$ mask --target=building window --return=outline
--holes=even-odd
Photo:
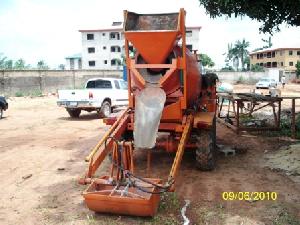
[[[103,46],[103,50],[106,50],[106,46]]]
[[[264,53],[263,56],[264,58],[267,57],[267,53]]]
[[[265,65],[262,63],[258,64],[263,67]]]
[[[78,59],[78,69],[82,69],[82,60],[80,59]]]
[[[293,51],[289,51],[289,54],[290,56],[293,55]]]
[[[107,60],[104,60],[104,64],[107,64]]]
[[[87,40],[94,40],[94,34],[87,34]]]
[[[268,52],[267,54],[267,58],[271,58],[271,52]]]
[[[70,69],[73,70],[74,68],[74,59],[72,57],[70,60]]]
[[[186,45],[187,48],[191,51],[192,51],[193,47],[192,45]]]
[[[272,58],[276,57],[275,56],[275,51],[273,51],[272,54]]]
[[[190,30],[188,31],[186,31],[186,37],[191,37],[192,35],[192,31]]]
[[[118,46],[111,46],[111,52],[121,52],[121,48]]]
[[[289,66],[293,66],[293,62],[289,62]]]
[[[89,47],[88,49],[88,53],[95,53],[95,48],[93,47]]]
[[[88,63],[90,67],[94,67],[95,65],[95,61],[88,61]]]
[[[110,40],[120,40],[120,34],[117,32],[111,32],[110,35]]]
[[[103,33],[102,32],[102,36],[105,36],[107,34]]]
[[[297,55],[300,56],[300,51],[297,51]]]
[[[277,62],[272,62],[272,67],[276,67],[275,68],[277,67]]]
[[[259,54],[256,55],[257,59],[261,58],[259,56]]]
[[[280,64],[283,68],[284,64],[282,61]]]
[[[121,65],[121,60],[117,59],[112,59],[111,62],[111,66],[114,66]]]
[[[266,67],[269,68],[271,67],[271,62],[267,62]]]
[[[263,59],[262,58],[264,57],[262,52],[261,54],[260,52],[259,58]]]

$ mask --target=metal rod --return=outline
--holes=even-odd
[[[128,107],[121,115],[117,120],[110,128],[101,139],[93,149],[90,153],[85,159],[86,163],[87,161],[88,163],[95,154],[101,146],[102,145],[103,145],[105,141],[115,129],[125,114],[127,113],[128,109]]]

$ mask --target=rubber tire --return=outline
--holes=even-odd
[[[203,171],[210,171],[214,169],[216,165],[216,128],[215,119],[211,130],[201,130],[197,133],[199,133],[198,139],[198,146],[196,150],[196,164],[197,168]]]
[[[110,116],[111,112],[112,112],[111,105],[108,101],[104,101],[102,104],[100,112],[100,116],[105,118]]]
[[[3,117],[3,111],[4,111],[2,107],[0,107],[0,119],[4,118]]]
[[[67,111],[69,114],[71,118],[78,118],[80,116],[81,110],[79,109],[67,109]]]

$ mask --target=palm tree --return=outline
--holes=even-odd
[[[250,45],[250,43],[244,39],[242,41],[238,40],[238,42],[237,40],[233,49],[235,49],[236,54],[238,58],[240,58],[242,66],[242,70],[244,70],[245,60],[246,57],[248,56],[249,52],[247,49]]]
[[[228,46],[227,53],[224,54],[228,54],[226,56],[225,62],[228,62],[226,63],[232,62],[232,66],[237,70],[239,66],[239,53],[237,48],[232,46],[232,43],[229,43]]]

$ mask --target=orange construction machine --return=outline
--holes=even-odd
[[[157,210],[161,192],[174,191],[176,178],[178,173],[184,151],[191,149],[195,150],[196,166],[203,170],[212,170],[215,164],[216,114],[216,74],[201,75],[196,52],[191,52],[186,46],[185,11],[181,8],[179,13],[155,14],[138,14],[124,10],[124,23],[125,49],[128,80],[128,86],[129,106],[118,118],[114,117],[105,119],[106,124],[112,125],[107,132],[86,159],[90,164],[84,177],[80,179],[80,184],[89,184],[83,195],[88,208],[95,211],[140,216],[153,216]],[[164,179],[151,177],[151,172],[146,175],[138,175],[135,165],[134,152],[148,150],[148,160],[147,165],[150,172],[150,154],[157,149],[164,149],[168,152],[176,152],[168,178]],[[107,155],[110,155],[111,166],[109,174],[102,176],[96,176],[95,173]]]

